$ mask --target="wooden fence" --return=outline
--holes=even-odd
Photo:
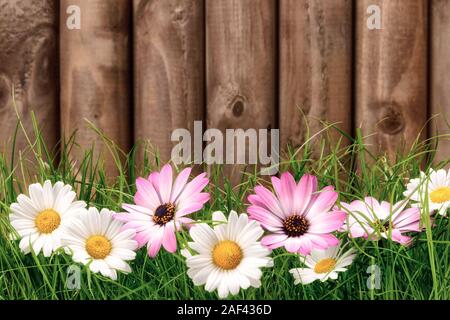
[[[338,123],[342,129],[352,134],[355,127],[361,127],[372,152],[386,153],[392,158],[395,152],[411,145],[421,131],[423,139],[436,133],[450,133],[445,116],[450,114],[450,0],[133,0],[0,0],[0,148],[6,151],[16,126],[16,113],[12,105],[11,90],[14,86],[18,110],[26,127],[31,127],[30,110],[35,111],[47,142],[50,146],[55,145],[62,135],[69,135],[78,128],[78,143],[87,148],[95,142],[100,153],[103,147],[99,138],[86,124],[86,118],[102,130],[123,149],[128,150],[138,139],[147,139],[158,148],[163,159],[168,160],[172,148],[171,133],[175,128],[193,129],[194,120],[204,120],[204,128],[280,128],[281,147],[289,143],[299,147],[305,139],[305,127],[301,113],[305,114],[313,133],[321,129],[319,119]],[[368,10],[369,5],[378,5],[381,10],[381,30],[367,28]],[[81,15],[81,30],[67,28],[68,8],[72,5],[79,6]],[[450,142],[442,141],[438,154],[439,160],[450,156]],[[22,147],[27,143],[21,135],[17,144]],[[427,119],[439,113],[428,125]]]

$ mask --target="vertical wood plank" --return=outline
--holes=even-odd
[[[357,126],[361,126],[369,150],[375,154],[386,153],[391,161],[395,160],[396,152],[407,152],[410,147],[423,128],[427,118],[427,10],[427,0],[362,0],[357,2],[356,37],[356,108]],[[378,5],[381,9],[381,30],[369,30],[367,26],[367,9],[369,5]],[[423,137],[426,130],[423,130]]]
[[[321,122],[334,123],[343,130],[351,134],[352,118],[351,110],[352,60],[352,0],[347,0],[280,0],[280,27],[279,31],[280,43],[280,108],[279,113],[280,117],[281,145],[284,149],[289,143],[292,147],[299,148],[305,141],[306,129],[305,116],[308,122],[311,137],[325,127]],[[342,136],[334,130],[329,132],[332,137],[332,142],[336,142]],[[319,142],[318,135],[313,142]]]
[[[12,139],[18,120],[13,106],[12,89],[14,87],[17,109],[29,136],[34,139],[32,132],[31,114],[32,110],[36,115],[40,129],[47,146],[52,149],[59,138],[58,122],[57,83],[58,79],[57,58],[57,1],[52,0],[40,1],[25,0],[19,1],[0,0],[0,152],[10,152]],[[19,132],[16,143],[16,150],[23,150],[29,146],[24,135]]]
[[[431,63],[431,102],[432,114],[437,116],[433,119],[431,133],[433,137],[437,133],[440,135],[450,135],[450,42],[450,1],[438,0],[433,0],[431,4],[432,8],[431,16],[432,22],[432,38],[429,40],[432,42]],[[450,158],[450,136],[440,139],[436,156],[436,161],[447,160]]]
[[[207,48],[207,127],[221,130],[237,128],[247,129],[252,128],[259,129],[276,128],[276,57],[276,2],[272,0],[207,0],[206,4]],[[227,174],[235,183],[239,178],[242,166],[235,166],[234,169],[226,168]]]
[[[173,130],[179,128],[188,129],[193,135],[194,121],[203,121],[205,104],[204,81],[204,5],[203,0],[134,0],[134,63],[135,79],[134,84],[135,106],[135,132],[137,139],[148,141],[158,149],[162,161],[169,161],[171,154],[171,150],[175,143],[171,142],[171,135]]]
[[[131,27],[131,6],[128,0],[62,0],[60,7],[60,18],[61,41],[60,47],[61,75],[61,109],[62,131],[68,137],[77,129],[77,142],[81,147],[77,153],[77,158],[81,158],[86,150],[95,145],[95,156],[102,156],[106,161],[106,167],[109,173],[116,172],[114,161],[99,135],[91,128],[86,120],[90,121],[123,150],[128,151],[130,147],[132,137],[131,118],[132,114],[131,97],[131,63],[130,59],[131,45],[130,41]],[[69,30],[66,25],[67,14],[66,10],[69,5],[76,5],[80,7],[81,13],[81,30]]]

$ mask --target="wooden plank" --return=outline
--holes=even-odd
[[[131,120],[132,115],[131,96],[131,45],[130,41],[131,27],[131,3],[126,0],[62,0],[60,7],[61,53],[61,110],[62,130],[65,136],[69,136],[77,129],[77,141],[81,148],[76,153],[78,159],[82,157],[85,151],[95,145],[95,156],[101,156],[105,161],[109,173],[116,172],[113,158],[104,144],[101,137],[91,128],[86,120],[90,121],[123,150],[127,152],[130,147],[132,137]],[[79,6],[81,15],[81,29],[69,30],[66,25],[67,14],[66,10],[71,5]]]
[[[431,102],[432,114],[437,116],[432,120],[432,128],[431,135],[450,135],[450,42],[450,1],[437,0],[433,0],[431,4],[432,6],[431,18],[432,32],[432,38],[429,40],[432,42],[431,63]],[[447,160],[450,158],[450,136],[447,136],[440,139],[436,156],[436,161]]]
[[[334,1],[322,0],[280,0],[280,27],[279,31],[280,45],[280,106],[279,115],[280,123],[281,145],[284,149],[288,144],[295,148],[300,147],[305,141],[307,131],[306,119],[312,136],[324,129],[323,121],[336,124],[342,130],[351,133],[352,125],[351,107],[352,93],[351,89],[352,81],[352,10],[353,2],[349,0],[338,0]],[[331,137],[331,142],[336,143],[342,136],[332,128],[328,133]],[[320,140],[320,134],[313,141],[316,146]]]
[[[221,130],[238,128],[247,129],[253,128],[257,129],[276,128],[276,14],[276,2],[272,0],[207,0],[206,4],[207,56],[207,127]],[[241,165],[233,168],[225,168],[226,173],[235,183],[240,178]]]
[[[17,123],[16,113],[13,107],[12,88],[14,87],[17,109],[29,136],[34,144],[34,137],[31,120],[31,111],[35,112],[44,139],[48,147],[52,149],[59,138],[58,121],[57,82],[57,1],[52,0],[40,1],[24,0],[20,1],[0,0],[0,152],[10,152],[12,139]],[[24,135],[20,131],[16,143],[16,151],[30,147]]]
[[[370,151],[377,155],[386,153],[392,162],[395,158],[396,152],[407,152],[423,128],[427,119],[427,13],[427,0],[362,0],[356,2],[356,110],[357,126],[361,127]],[[381,30],[370,30],[367,26],[367,9],[369,5],[378,5],[381,9]],[[422,139],[426,130],[422,130]]]
[[[204,4],[202,0],[156,0],[152,1],[134,0],[134,63],[135,129],[136,139],[148,141],[157,148],[162,160],[166,161],[170,159],[172,149],[175,143],[171,142],[171,136],[173,129],[184,128],[193,133],[195,120],[203,121],[205,100],[204,85]]]

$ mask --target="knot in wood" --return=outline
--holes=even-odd
[[[243,114],[244,108],[244,104],[241,100],[237,100],[234,104],[232,110],[233,114],[235,117],[239,117]]]
[[[405,120],[403,115],[400,110],[400,106],[394,103],[390,103],[383,106],[380,116],[380,120],[378,126],[381,131],[386,134],[393,135],[397,134],[404,130],[405,124]]]

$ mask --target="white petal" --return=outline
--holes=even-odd
[[[113,248],[111,252],[111,255],[116,256],[121,259],[126,260],[134,260],[136,255],[136,254],[134,251],[121,248]]]
[[[111,255],[105,258],[105,262],[108,264],[110,268],[116,269],[126,273],[132,272],[130,266],[121,259],[112,255]]]
[[[53,250],[53,241],[51,235],[47,235],[45,238],[44,244],[43,247],[43,253],[45,257],[49,257],[51,254]]]
[[[26,196],[22,194],[20,194],[17,199],[18,203],[19,204],[23,211],[33,216],[34,218],[40,211],[41,213],[42,209],[37,208],[31,199]]]
[[[218,268],[214,268],[212,272],[210,273],[208,277],[205,285],[205,289],[206,291],[211,292],[215,290],[218,286],[221,280],[221,276],[222,276],[221,272]]]
[[[34,242],[33,241],[32,247],[35,254],[36,255],[38,255],[39,254],[41,250],[44,245],[45,241],[45,236],[43,235],[39,235],[41,236],[38,236]]]
[[[294,279],[294,284],[298,284],[300,283],[305,285],[311,283],[319,278],[314,272],[314,271],[308,268],[294,268],[296,269],[291,269],[289,272],[293,275]]]
[[[222,222],[226,223],[227,222],[227,218],[225,216],[223,212],[219,211],[214,211],[212,215],[212,220],[215,222]]]
[[[50,209],[45,206],[43,195],[43,189],[41,185],[37,183],[29,185],[29,192],[30,198],[33,204],[34,208],[36,208],[38,212],[48,209]]]
[[[51,182],[48,180],[46,180],[43,187],[43,203],[45,208],[52,208],[54,207],[54,203],[53,190]]]

